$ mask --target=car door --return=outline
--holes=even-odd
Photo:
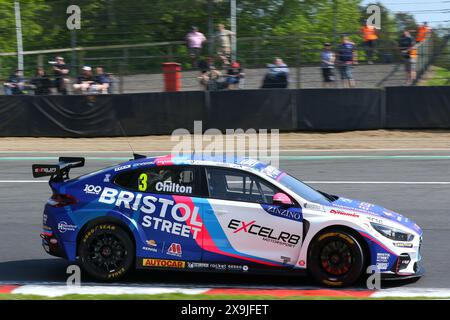
[[[203,255],[203,261],[254,263],[260,266],[271,266],[292,267],[298,257],[302,240],[302,233],[303,227],[301,207],[296,205],[288,206],[273,204],[272,198],[279,190],[268,182],[253,174],[239,169],[208,167],[206,171],[206,177],[209,195],[208,204],[204,210]]]
[[[128,206],[133,210],[132,217],[138,226],[139,234],[139,239],[136,239],[136,247],[137,257],[144,258],[166,259],[167,260],[200,261],[202,252],[201,248],[203,223],[202,224],[203,202],[206,200],[199,197],[198,169],[193,166],[158,166],[137,170],[116,179],[116,184],[122,185],[134,193],[133,199],[136,199]]]

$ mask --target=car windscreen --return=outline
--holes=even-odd
[[[285,173],[276,180],[280,183],[307,201],[316,203],[324,205],[330,205],[330,200],[326,196],[309,186],[305,184],[293,177]]]

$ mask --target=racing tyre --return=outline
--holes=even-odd
[[[91,277],[101,281],[113,281],[123,277],[132,267],[134,262],[134,245],[128,234],[119,226],[109,223],[101,223],[87,228],[81,236],[79,243],[79,249],[78,253],[81,266]]]
[[[365,263],[365,257],[363,247],[352,234],[346,231],[340,230],[332,230],[319,234],[309,248],[308,263],[308,269],[311,275],[319,282],[327,286],[340,287],[349,286],[359,279],[363,274]]]

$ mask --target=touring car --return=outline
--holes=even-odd
[[[52,193],[44,208],[42,240],[44,249],[51,255],[62,257],[72,263],[79,263],[85,272],[94,278],[103,281],[115,281],[124,276],[133,268],[153,270],[161,269],[192,271],[252,273],[292,273],[312,275],[319,283],[330,286],[349,286],[366,274],[369,267],[379,271],[384,278],[401,278],[420,277],[423,273],[420,250],[422,241],[422,230],[417,224],[396,212],[365,202],[348,199],[318,191],[285,172],[257,160],[245,159],[206,159],[194,156],[173,156],[149,157],[135,155],[135,159],[72,179],[68,177],[71,169],[84,166],[85,158],[60,158],[58,164],[37,164],[32,167],[34,178],[49,176]]]

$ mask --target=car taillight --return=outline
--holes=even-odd
[[[62,207],[75,204],[77,202],[76,198],[70,195],[64,194],[53,194],[51,198],[49,199],[47,203],[51,206],[56,207]]]

